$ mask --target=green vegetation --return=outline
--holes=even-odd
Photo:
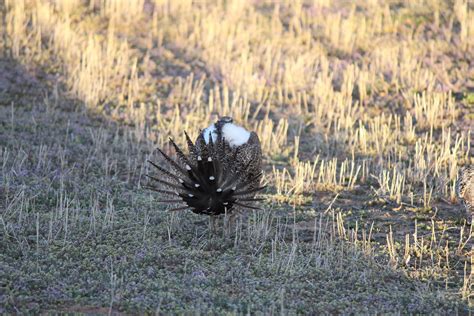
[[[458,167],[473,163],[472,132],[472,80],[474,53],[474,9],[467,1],[356,1],[352,6],[338,1],[212,1],[195,3],[185,0],[92,0],[50,1],[6,0],[0,7],[1,23],[0,70],[0,313],[65,312],[104,313],[280,313],[284,314],[349,313],[467,313],[472,303],[472,228],[467,224],[454,190]],[[236,121],[259,134],[264,152],[265,177],[269,185],[262,211],[250,211],[216,220],[186,212],[167,212],[168,206],[156,203],[157,195],[144,189],[149,159],[160,161],[154,150],[171,136],[182,145],[184,129],[194,136],[211,122],[216,113],[233,116]]]

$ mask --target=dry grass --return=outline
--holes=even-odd
[[[402,1],[382,0],[349,2],[336,0],[246,1],[132,0],[6,0],[2,10],[2,63],[18,63],[1,82],[1,152],[2,178],[0,191],[2,236],[0,247],[19,256],[8,260],[9,268],[22,261],[18,276],[27,283],[25,274],[37,269],[40,281],[70,279],[42,273],[51,262],[66,263],[60,253],[74,254],[82,239],[92,248],[78,259],[81,267],[101,246],[114,248],[122,242],[133,242],[121,253],[126,258],[139,249],[147,259],[152,245],[172,260],[181,260],[177,250],[190,254],[190,264],[206,264],[215,278],[206,291],[224,282],[220,265],[243,260],[247,285],[270,278],[263,291],[251,286],[258,299],[248,301],[229,290],[224,295],[212,294],[209,302],[198,301],[199,294],[178,288],[190,271],[187,264],[164,277],[169,284],[137,286],[147,274],[126,259],[122,263],[111,253],[103,254],[110,262],[108,289],[101,288],[84,294],[81,287],[73,291],[66,280],[68,298],[45,298],[49,303],[39,309],[79,301],[106,308],[105,292],[111,291],[110,308],[177,310],[180,302],[205,311],[352,312],[346,305],[355,289],[347,283],[320,286],[338,298],[332,307],[331,296],[322,296],[321,306],[311,307],[320,279],[334,264],[342,274],[355,271],[368,276],[362,284],[362,293],[392,292],[394,283],[376,275],[405,275],[401,286],[407,293],[394,291],[385,306],[380,301],[370,305],[363,296],[354,310],[361,312],[393,307],[401,311],[428,311],[436,307],[431,301],[459,299],[460,304],[472,304],[472,229],[466,224],[454,191],[458,167],[473,164],[474,51],[474,6],[468,1]],[[140,182],[148,168],[142,164],[170,136],[183,144],[183,129],[195,137],[199,129],[207,126],[216,114],[233,116],[239,123],[259,133],[264,151],[269,188],[265,214],[252,213],[226,224],[221,236],[212,236],[200,219],[187,213],[167,214],[152,202],[154,197],[141,189]],[[12,308],[29,307],[19,297],[23,288],[11,280],[9,294],[1,298]],[[103,117],[101,126],[75,112],[83,106],[90,115]],[[135,305],[131,292],[153,291],[143,302]],[[281,293],[272,288],[289,281],[286,275],[298,276],[294,287],[284,287]],[[408,300],[419,296],[426,300],[416,310]],[[28,297],[50,292],[24,287]],[[219,258],[201,262],[199,257],[217,251]],[[301,311],[293,304],[300,295],[305,307]],[[84,287],[93,272],[82,274]],[[80,120],[87,120],[92,127],[84,130]],[[126,278],[136,270],[138,279]],[[63,132],[46,131],[49,125]],[[174,262],[161,265],[172,270]],[[200,287],[188,280],[195,292]],[[129,237],[117,238],[122,231]]]

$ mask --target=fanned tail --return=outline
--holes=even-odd
[[[261,170],[253,175],[251,171],[252,160],[247,161],[243,164],[237,161],[242,149],[241,147],[231,148],[220,131],[217,134],[217,138],[213,139],[209,134],[209,142],[206,144],[202,131],[194,144],[186,132],[185,136],[189,154],[185,154],[181,148],[170,138],[169,142],[176,152],[177,160],[173,159],[160,149],[158,150],[171,170],[164,169],[164,167],[153,162],[149,161],[161,176],[147,175],[149,179],[164,188],[151,185],[146,187],[165,196],[175,196],[175,199],[163,199],[158,202],[181,204],[171,210],[182,210],[189,209],[197,214],[215,215],[224,214],[236,207],[250,209],[261,209],[247,203],[259,202],[265,199],[254,197],[256,192],[263,190],[265,186],[259,185],[262,174]]]

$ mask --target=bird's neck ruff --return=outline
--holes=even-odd
[[[228,143],[231,147],[237,147],[247,143],[250,137],[251,133],[246,130],[246,129],[231,122],[226,122],[222,124],[213,124],[211,125],[203,131],[204,140],[208,145],[211,138],[214,143],[218,140],[218,135],[220,131],[223,137]]]

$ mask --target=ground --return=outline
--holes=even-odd
[[[71,8],[66,3],[26,2],[24,10],[12,1],[1,7],[3,25],[0,64],[0,161],[2,167],[0,193],[0,313],[62,312],[104,313],[303,313],[469,313],[471,301],[471,229],[452,190],[458,166],[472,163],[473,48],[470,41],[474,29],[464,17],[464,2],[448,3],[434,1],[427,6],[388,1],[365,6],[321,1],[296,3],[250,2],[241,8],[237,1],[211,6],[195,4],[190,12],[187,2],[136,1],[137,12],[130,7],[92,5],[90,1],[78,1]],[[166,212],[168,206],[155,203],[159,196],[145,189],[148,159],[160,161],[155,149],[171,135],[181,143],[183,129],[196,136],[199,127],[207,127],[215,113],[233,116],[241,124],[258,132],[263,144],[266,182],[264,211],[250,211],[212,223],[209,218],[186,212]],[[330,15],[333,26],[318,21]],[[353,30],[348,38],[338,28]],[[474,10],[465,3],[467,18]],[[446,16],[438,14],[448,5]]]

